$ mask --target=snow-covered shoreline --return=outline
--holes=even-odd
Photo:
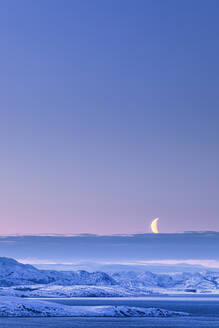
[[[114,286],[95,286],[77,285],[73,286],[47,285],[33,285],[29,286],[24,286],[0,287],[0,296],[14,296],[18,297],[35,298],[46,297],[50,298],[63,297],[69,298],[67,297],[132,297],[158,295],[160,294],[151,292],[146,288],[126,288],[118,285]]]
[[[171,311],[163,309],[157,308],[129,307],[131,306],[71,306],[59,304],[52,302],[36,300],[30,300],[17,297],[5,297],[0,297],[0,317],[61,317],[59,316],[68,317],[160,317],[183,316],[188,316],[189,314],[185,312]]]

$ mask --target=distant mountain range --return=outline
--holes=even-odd
[[[123,272],[112,273],[112,278],[118,283],[123,286],[134,287],[139,287],[158,288],[166,290],[172,289],[185,291],[186,290],[195,290],[199,291],[214,290],[219,289],[219,273],[209,272],[200,272],[190,273],[182,272],[184,273],[166,274],[157,274],[147,271],[142,273],[130,272]]]
[[[143,272],[123,271],[110,273],[100,272],[88,272],[83,270],[73,271],[40,270],[31,265],[19,263],[15,259],[0,257],[0,287],[1,285],[0,295],[11,295],[20,296],[21,294],[24,296],[55,296],[59,295],[76,296],[138,296],[156,292],[156,293],[173,291],[178,292],[204,292],[219,291],[219,272],[188,272],[169,274],[158,274],[147,271]]]
[[[210,268],[206,266],[202,265],[185,263],[183,261],[179,263],[174,264],[164,263],[142,263],[144,264],[138,263],[109,263],[90,261],[85,262],[71,263],[64,264],[60,263],[52,263],[54,264],[48,263],[32,263],[33,266],[41,270],[71,271],[79,270],[83,270],[91,272],[97,271],[108,272],[112,273],[115,272],[126,271],[130,271],[141,272],[150,271],[154,273],[163,273],[167,274],[172,273],[191,272],[195,273],[196,272],[202,272],[210,270],[210,271],[219,272],[219,268]]]

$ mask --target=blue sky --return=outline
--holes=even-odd
[[[147,232],[151,219],[160,216],[160,232],[175,232],[187,230],[219,230],[218,212],[219,166],[218,144],[219,140],[219,99],[218,95],[219,69],[218,17],[219,9],[218,1],[137,1],[124,0],[102,1],[98,0],[88,1],[56,1],[2,0],[0,6],[0,41],[1,45],[0,62],[1,71],[0,82],[0,149],[1,153],[0,170],[0,202],[1,234],[28,233],[93,233],[102,234]]]

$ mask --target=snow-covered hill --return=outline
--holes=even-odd
[[[39,284],[53,284],[66,286],[71,285],[87,285],[102,286],[115,285],[116,283],[112,277],[107,274],[103,272],[96,272],[90,273],[86,271],[59,271],[39,270],[33,266],[29,265],[25,265],[18,262],[10,258],[6,258],[0,257],[0,286],[11,286]]]
[[[189,314],[184,312],[180,312],[172,311],[167,310],[158,308],[144,308],[125,306],[69,306],[61,304],[55,304],[57,303],[35,300],[30,300],[14,297],[1,297],[0,302],[0,317],[4,316],[5,317],[15,316],[20,317],[49,317],[53,316],[86,317],[159,317],[182,316],[188,316]]]
[[[30,298],[46,297],[50,298],[57,297],[136,297],[143,296],[154,295],[154,292],[147,289],[147,287],[137,288],[131,288],[123,287],[119,285],[107,286],[99,286],[77,285],[72,286],[42,285],[31,285],[27,286],[18,286],[4,287],[0,287],[0,297],[3,296],[32,297]]]

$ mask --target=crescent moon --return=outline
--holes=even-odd
[[[157,223],[158,223],[159,218],[157,218],[153,220],[151,224],[151,229],[153,233],[159,233],[158,227]]]

